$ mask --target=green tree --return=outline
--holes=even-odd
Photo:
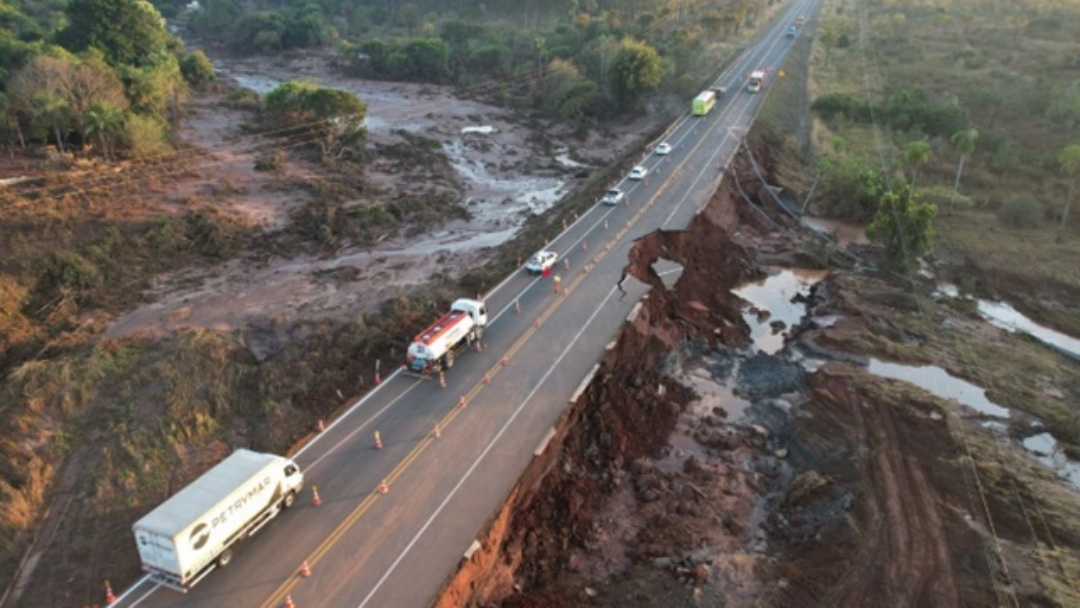
[[[467,51],[471,41],[482,38],[484,34],[484,28],[482,25],[470,23],[457,19],[448,19],[442,23],[439,32],[439,37],[443,39],[449,46],[455,55],[464,55]]]
[[[140,65],[149,57],[153,57],[167,50],[171,36],[166,29],[164,19],[150,3],[143,0],[71,0],[66,9],[68,25],[59,35],[58,40],[62,46],[76,53],[91,48],[100,49],[109,65]]]
[[[581,118],[596,95],[596,87],[594,83],[583,76],[575,65],[568,60],[557,58],[551,62],[546,71],[540,94],[540,104],[545,113],[567,120],[575,120]]]
[[[176,57],[170,53],[164,53],[156,57],[147,59],[144,65],[139,67],[127,66],[120,69],[127,95],[133,112],[166,120],[177,107],[185,91],[185,83]]]
[[[934,236],[933,221],[937,211],[934,205],[922,203],[918,195],[914,194],[904,197],[892,190],[882,196],[877,213],[867,229],[867,235],[872,241],[882,246],[886,265],[893,270],[906,275],[916,270],[921,257],[931,251]]]
[[[663,79],[663,70],[660,58],[655,49],[643,42],[628,38],[622,41],[611,67],[608,78],[616,98],[624,107],[634,107],[643,96],[657,89]]]
[[[954,133],[950,139],[956,151],[960,154],[960,158],[955,176],[953,190],[950,199],[950,208],[952,208],[957,194],[965,161],[974,151],[976,142],[979,134],[978,129],[971,128]]]
[[[407,64],[408,78],[424,81],[435,82],[443,82],[449,74],[449,48],[443,40],[436,37],[409,40],[404,46],[403,50]]]
[[[1077,179],[1080,178],[1080,144],[1073,144],[1064,148],[1058,155],[1058,162],[1061,169],[1069,178],[1069,184],[1067,196],[1061,219],[1061,225],[1064,229],[1067,221],[1072,201],[1075,194]]]
[[[213,83],[216,79],[215,71],[212,63],[202,50],[197,50],[193,52],[185,54],[180,62],[180,67],[181,73],[184,79],[188,84],[197,89],[202,89],[207,87]]]
[[[282,47],[287,49],[294,48],[308,48],[322,46],[328,38],[327,32],[328,28],[325,18],[321,12],[311,12],[289,22],[281,37]]]
[[[254,53],[269,53],[281,50],[283,37],[288,27],[288,19],[279,12],[265,11],[246,15],[237,24],[230,45],[234,52],[247,54]]]
[[[367,109],[366,105],[354,93],[293,81],[281,84],[265,96],[264,108],[269,118],[279,126],[303,127],[307,137],[313,135],[318,139],[321,150],[325,157],[341,158],[347,155],[356,156],[361,155],[366,136],[366,130],[363,125]]]
[[[405,27],[410,36],[423,24],[424,16],[422,10],[417,4],[412,3],[408,3],[402,6],[398,14],[398,23],[403,27]]]
[[[125,134],[125,117],[122,109],[106,102],[94,103],[83,117],[81,126],[83,134],[89,139],[97,141],[106,159],[114,160],[115,143]]]
[[[919,169],[929,163],[932,158],[932,150],[929,142],[922,140],[908,142],[905,148],[903,159],[904,164],[912,173],[910,189],[914,192],[918,177]]]

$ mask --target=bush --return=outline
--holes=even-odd
[[[196,89],[204,89],[214,82],[216,78],[214,67],[203,51],[198,50],[191,53],[185,54],[180,63],[180,67],[184,80]]]
[[[233,90],[229,93],[227,103],[230,108],[237,109],[257,109],[262,107],[262,101],[260,95],[249,89],[242,88]]]
[[[135,158],[153,156],[166,152],[169,148],[167,136],[168,128],[162,120],[156,118],[134,114],[130,114],[127,118],[125,137],[126,143],[131,155]]]
[[[852,121],[865,121],[869,119],[866,102],[850,94],[837,92],[823,95],[816,98],[811,105],[811,109],[817,113],[826,120],[832,120],[839,114]]]
[[[1013,196],[1000,207],[998,217],[1002,223],[1011,228],[1035,228],[1041,224],[1044,213],[1041,203],[1029,196]]]

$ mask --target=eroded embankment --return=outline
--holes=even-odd
[[[494,519],[480,547],[463,565],[436,604],[441,607],[490,605],[523,606],[574,606],[576,591],[559,589],[564,573],[581,568],[586,578],[622,569],[629,563],[699,550],[713,528],[725,533],[743,527],[723,513],[732,492],[708,481],[718,473],[738,477],[740,466],[733,457],[726,465],[704,464],[692,458],[683,466],[689,474],[656,467],[693,391],[668,377],[677,363],[671,354],[689,339],[706,335],[705,343],[745,343],[746,333],[740,321],[739,302],[729,289],[749,277],[748,250],[732,241],[730,234],[748,221],[731,205],[711,205],[687,232],[657,232],[639,241],[631,253],[631,272],[654,286],[637,315],[605,357],[596,378],[564,416],[544,454],[536,458]],[[683,265],[683,276],[705,278],[680,281],[676,293],[666,291],[651,264],[660,257]],[[613,496],[622,496],[627,505],[641,501],[651,505],[620,517],[597,519]],[[734,450],[754,437],[717,433],[711,440]],[[607,565],[586,564],[581,549],[601,552]]]
[[[806,302],[809,317],[793,329],[772,318],[773,332],[789,331],[802,355],[789,348],[771,356],[750,345],[750,322],[731,288],[763,274],[766,266],[807,264],[802,253],[816,250],[786,231],[769,231],[724,186],[687,232],[653,234],[638,241],[631,254],[631,272],[654,287],[605,359],[591,385],[566,414],[545,453],[537,458],[496,516],[480,546],[449,583],[437,606],[571,607],[772,606],[904,606],[1077,605],[1077,537],[1066,513],[1077,500],[1033,471],[1034,464],[1003,448],[955,403],[871,373],[864,367],[874,336],[904,334],[882,329],[925,312],[880,304],[917,298],[907,286],[882,287],[882,278],[839,270],[797,300]],[[652,267],[659,258],[682,265],[681,277],[668,291]],[[944,309],[952,327],[967,323]],[[835,284],[853,285],[838,299]],[[768,311],[758,311],[757,323],[769,323]],[[812,357],[809,373],[797,360]]]

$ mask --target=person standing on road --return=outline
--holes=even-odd
[[[561,292],[561,279],[559,275],[555,275],[553,281],[554,292],[557,294]]]

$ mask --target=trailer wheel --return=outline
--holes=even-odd
[[[296,492],[290,490],[285,496],[282,501],[282,505],[285,510],[292,507],[295,502],[296,496]]]
[[[233,550],[231,547],[226,549],[218,556],[217,561],[218,567],[223,569],[228,567],[232,560],[233,556]]]
[[[449,351],[446,355],[445,360],[445,368],[448,369],[452,368],[455,360],[453,351]]]

